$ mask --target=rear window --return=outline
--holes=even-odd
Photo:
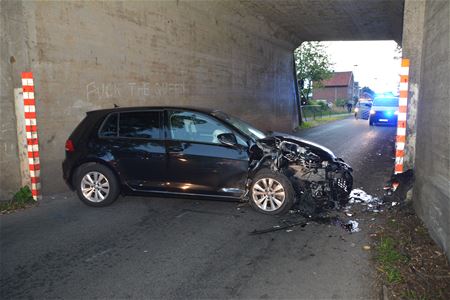
[[[105,121],[100,131],[100,136],[107,137],[112,137],[117,136],[118,120],[118,114],[114,113],[116,114],[109,115],[107,119]]]
[[[119,136],[121,137],[136,138],[161,139],[161,131],[160,112],[156,111],[144,111],[142,112],[134,112],[120,113],[119,122]]]
[[[398,98],[375,98],[373,104],[373,106],[381,106],[394,107],[398,107]]]

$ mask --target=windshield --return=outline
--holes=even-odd
[[[241,131],[255,140],[262,139],[266,137],[267,137],[265,133],[249,124],[233,116],[228,115],[222,112],[214,112],[214,115],[228,122],[239,130]]]
[[[398,107],[398,98],[375,98],[373,104],[373,106],[381,106],[394,107]]]

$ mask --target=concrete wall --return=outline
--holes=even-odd
[[[424,8],[423,44],[422,50],[419,99],[417,109],[417,117],[416,124],[417,130],[415,163],[416,181],[413,198],[417,212],[425,222],[432,236],[445,250],[450,258],[450,54],[449,50],[450,40],[450,1],[427,1]]]
[[[0,199],[4,199],[17,189],[19,184],[15,126],[13,107],[13,87],[20,87],[20,71],[31,70],[35,75],[36,95],[41,157],[43,194],[63,191],[65,187],[61,178],[61,164],[64,154],[64,141],[88,110],[111,107],[114,103],[121,106],[142,105],[188,105],[217,108],[237,115],[265,129],[290,130],[296,125],[297,115],[295,101],[292,54],[294,47],[288,34],[275,25],[256,17],[237,1],[183,1],[77,2],[39,2],[1,1],[2,30],[1,77],[1,150]]]
[[[410,59],[409,87],[407,121],[407,137],[405,145],[405,150],[404,165],[405,169],[410,169],[414,167],[415,153],[417,123],[416,125],[418,101],[420,100],[419,95],[421,75],[422,53],[423,36],[424,28],[424,17],[426,1],[409,0],[405,0],[404,15],[402,51],[402,57]]]
[[[16,62],[20,60],[24,64],[29,64],[27,39],[19,39],[26,31],[26,24],[23,23],[21,18],[15,18],[24,15],[22,5],[17,5],[12,2],[1,1],[0,4],[0,200],[8,198],[13,191],[17,191],[21,184],[19,159],[18,153],[16,123],[14,97],[14,88],[18,86],[19,75],[21,71],[16,68]]]

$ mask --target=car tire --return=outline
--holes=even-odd
[[[295,201],[295,191],[288,177],[281,173],[273,171],[269,169],[262,169],[255,174],[250,189],[250,205],[257,211],[266,214],[274,215],[279,214],[283,214],[289,211],[292,207]]]
[[[81,201],[87,205],[95,207],[103,207],[112,204],[117,198],[120,192],[119,183],[114,173],[107,167],[98,163],[88,163],[80,166],[77,170],[74,179],[74,185],[78,196]]]
[[[374,126],[374,122],[370,119],[369,120],[369,124],[370,126]]]

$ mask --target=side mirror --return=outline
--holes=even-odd
[[[232,133],[222,133],[217,136],[217,138],[222,144],[230,146],[235,146],[237,145],[237,141],[236,136]]]

